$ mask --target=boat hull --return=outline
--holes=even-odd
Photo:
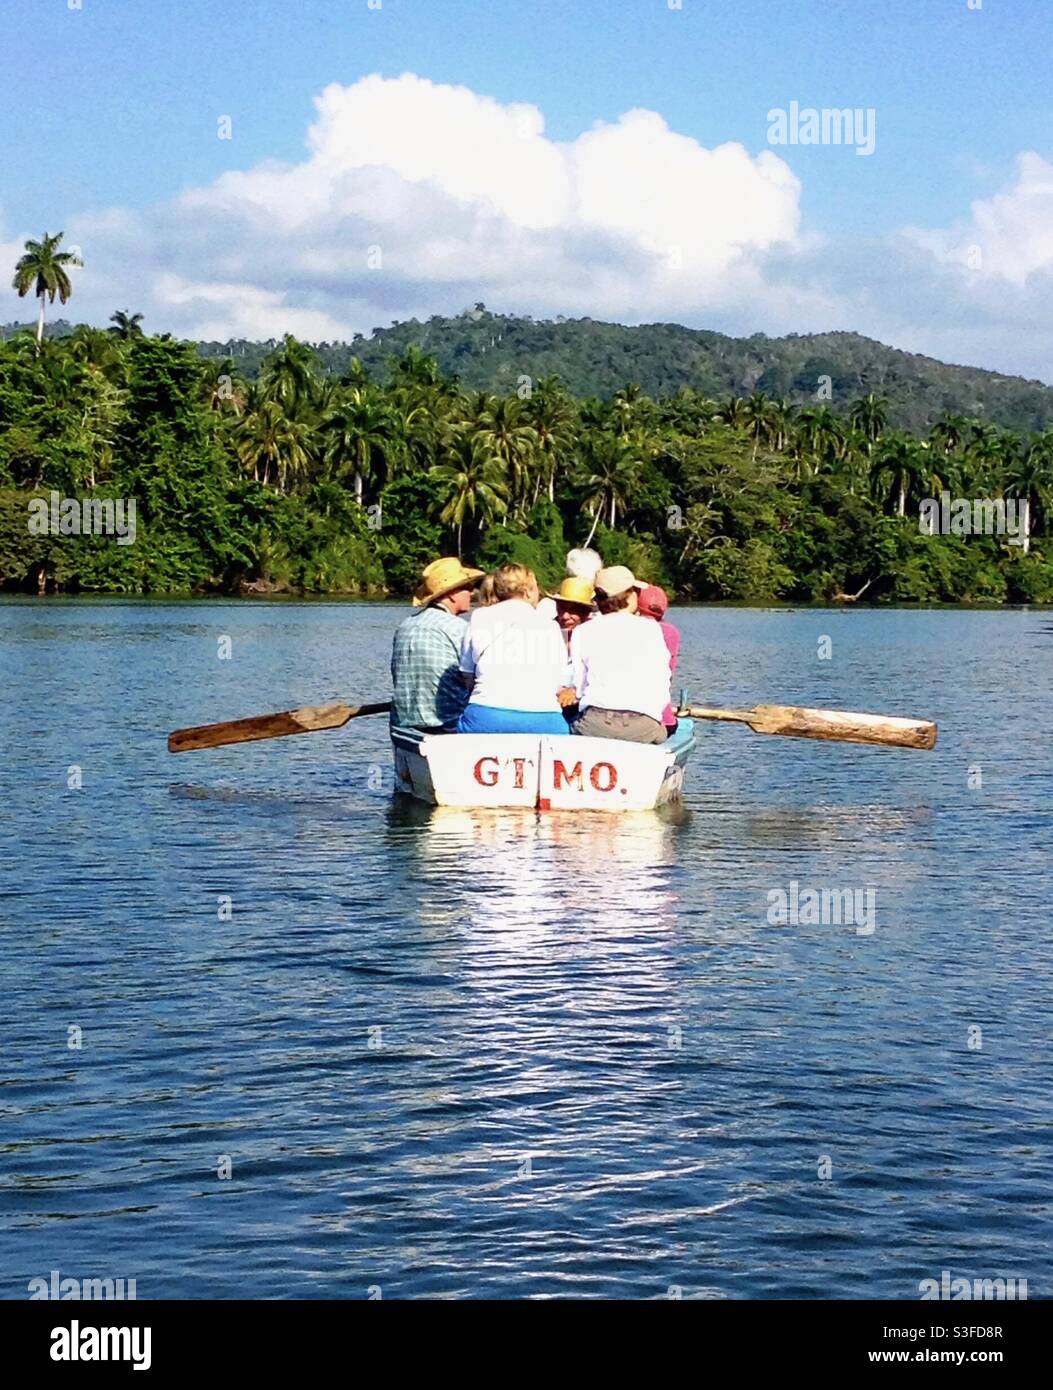
[[[687,762],[694,747],[694,730],[689,721],[682,721],[674,736],[663,745],[648,745],[613,739],[521,734],[468,734],[425,736],[418,741],[393,737],[396,790],[434,805],[468,807],[531,807],[543,811],[581,810],[615,812],[648,810],[680,799]]]

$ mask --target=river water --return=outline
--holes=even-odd
[[[693,701],[742,706],[765,700],[936,718],[942,733],[932,754],[787,740],[729,725],[701,727],[682,811],[620,817],[438,811],[394,802],[384,718],[358,721],[342,731],[171,757],[164,744],[170,728],[327,701],[386,699],[390,632],[403,610],[385,604],[65,601],[0,602],[0,1295],[21,1299],[35,1276],[136,1278],[138,1297],[918,1297],[923,1278],[1027,1278],[1030,1297],[1049,1296],[1053,1279],[1050,1042],[1053,1019],[1053,614],[1048,612],[680,609],[681,678]],[[790,887],[855,891],[873,911],[846,922],[769,921]]]

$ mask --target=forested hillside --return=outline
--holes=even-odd
[[[576,398],[606,397],[631,381],[652,397],[671,395],[685,387],[712,397],[749,395],[756,391],[800,405],[825,404],[844,417],[854,399],[874,391],[888,401],[889,425],[918,433],[950,414],[973,416],[1024,434],[1053,426],[1053,387],[906,353],[849,332],[769,338],[760,333],[744,340],[667,323],[630,327],[589,320],[544,321],[490,314],[481,305],[454,317],[396,323],[347,344],[316,344],[319,369],[340,377],[355,355],[373,378],[383,374],[387,360],[415,346],[434,356],[444,376],[454,376],[468,389],[513,393],[522,377],[558,376]],[[196,344],[205,358],[231,359],[238,374],[254,380],[266,356],[279,345],[239,340]],[[73,329],[61,320],[48,328],[48,336],[63,336]],[[12,337],[19,326],[9,325],[0,336]]]
[[[430,558],[457,551],[487,568],[509,558],[533,565],[547,584],[558,580],[567,546],[593,541],[609,563],[624,562],[683,599],[1053,602],[1053,429],[1012,431],[974,413],[949,412],[914,434],[893,426],[894,381],[850,397],[837,414],[822,400],[799,405],[758,388],[748,394],[686,387],[656,399],[632,379],[647,362],[627,353],[618,390],[579,398],[555,375],[531,377],[525,356],[503,392],[470,386],[474,350],[459,354],[459,382],[414,345],[381,361],[382,344],[361,344],[339,375],[324,370],[325,355],[289,337],[259,358],[250,380],[233,359],[203,358],[193,344],[144,336],[133,316],[119,314],[111,331],[88,328],[38,341],[30,331],[0,343],[0,586],[37,592],[200,593],[407,593]],[[926,535],[919,526],[919,502],[946,489],[959,496],[1029,500],[1031,537]],[[31,500],[54,493],[66,498],[134,499],[139,517],[135,543],[122,546],[110,537],[34,533],[27,523]],[[513,358],[500,321],[481,316],[464,324],[469,343],[485,331]],[[587,343],[589,325],[574,326]]]

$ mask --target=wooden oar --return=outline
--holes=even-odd
[[[868,714],[765,704],[746,711],[690,706],[677,709],[679,717],[745,723],[756,733],[924,749],[934,748],[938,729],[933,722]],[[169,752],[189,751],[343,727],[351,719],[390,712],[390,701],[354,707],[341,702],[173,731],[168,738]]]
[[[932,749],[936,744],[937,728],[934,722],[861,713],[823,710],[789,706],[763,704],[746,711],[691,706],[678,709],[677,714],[685,718],[733,721],[747,724],[755,733],[923,749]]]
[[[390,701],[354,707],[341,703],[310,707],[173,731],[168,738],[169,752],[188,751],[342,727],[351,719],[391,711]]]

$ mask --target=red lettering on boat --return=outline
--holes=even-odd
[[[497,784],[499,774],[498,769],[498,758],[491,756],[485,756],[477,761],[474,768],[474,777],[478,784],[491,787]],[[492,771],[484,775],[483,770],[484,763],[490,763],[494,765]]]
[[[590,773],[591,786],[598,791],[608,792],[614,789],[617,784],[617,772],[614,766],[607,762],[600,762],[593,766]],[[600,780],[601,770],[606,770],[607,775],[605,779],[607,785],[601,785]]]
[[[521,757],[512,758],[513,766],[515,770],[514,788],[521,789],[524,787],[524,773],[525,759]]]
[[[554,789],[558,790],[564,784],[568,785],[575,784],[578,790],[583,790],[582,771],[582,765],[580,761],[575,764],[572,770],[568,771],[564,764],[558,759],[554,759],[553,766],[553,781]]]

